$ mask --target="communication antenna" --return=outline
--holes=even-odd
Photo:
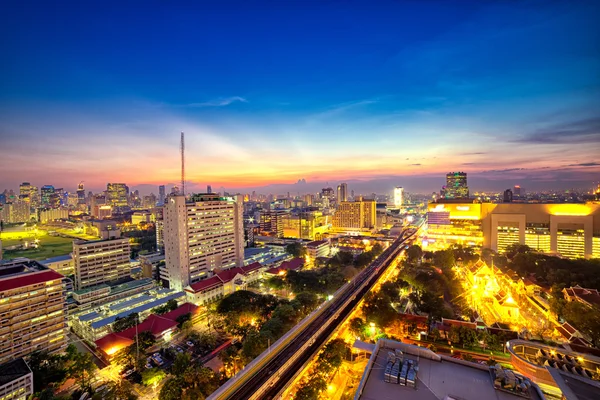
[[[185,158],[184,153],[185,149],[184,136],[184,132],[181,132],[180,148],[181,156],[181,192],[185,197]]]

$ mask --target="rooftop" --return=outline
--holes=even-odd
[[[487,366],[449,358],[444,358],[426,349],[389,340],[380,340],[364,373],[359,389],[354,400],[400,400],[404,399],[419,400],[464,399],[491,400],[517,400],[521,397],[511,393],[495,389]],[[415,388],[384,382],[384,374],[388,353],[394,348],[400,348],[404,353],[404,357],[418,362],[419,369]],[[543,398],[534,390],[530,390],[531,400],[540,400]]]
[[[60,280],[64,279],[64,276],[48,268],[37,262],[26,259],[16,262],[0,264],[0,292],[56,280]]]
[[[61,262],[71,260],[71,256],[69,253],[68,255],[64,255],[60,256],[52,257],[42,261],[40,261],[40,263],[45,264],[57,262]]]
[[[24,360],[21,358],[0,365],[0,386],[5,385],[32,372]]]

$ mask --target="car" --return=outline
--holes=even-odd
[[[179,353],[183,353],[184,351],[181,347],[177,346],[176,349],[177,352]]]
[[[126,371],[121,374],[122,379],[123,378],[126,378],[131,375],[135,372],[135,369],[130,369]]]
[[[187,346],[192,347],[194,346],[194,343],[193,342],[188,340],[186,343]]]
[[[153,367],[151,363],[152,362],[148,362],[145,364],[145,368],[148,369],[152,368]]]

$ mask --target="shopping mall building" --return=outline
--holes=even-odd
[[[580,204],[475,203],[446,202],[448,203],[429,203],[428,208],[428,226],[423,241],[423,245],[432,249],[446,248],[451,243],[484,247],[500,252],[513,243],[524,244],[545,253],[558,255],[568,258],[600,258],[600,202]]]

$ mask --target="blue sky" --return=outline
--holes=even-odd
[[[465,170],[474,190],[502,190],[516,183],[534,189],[588,187],[600,178],[600,117],[597,110],[600,97],[600,2],[505,1],[325,2],[219,2],[167,2],[83,3],[14,2],[0,17],[0,48],[4,61],[0,66],[0,170],[0,187],[15,188],[22,181],[73,188],[82,179],[91,189],[100,189],[109,181],[124,181],[133,186],[178,181],[178,131],[186,131],[188,181],[199,188],[209,184],[229,190],[312,190],[328,182],[349,181],[360,191],[386,191],[399,184],[413,191],[437,191],[447,171]],[[308,186],[289,185],[304,177]]]

